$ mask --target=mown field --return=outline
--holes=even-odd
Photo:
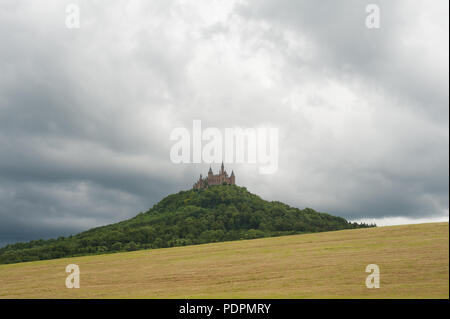
[[[449,223],[444,223],[425,224],[358,229],[200,245],[51,260],[4,265],[0,265],[0,298],[449,298]],[[73,263],[81,267],[80,289],[65,288],[66,266]],[[365,285],[366,276],[365,267],[369,264],[377,264],[380,268],[380,289],[368,289]]]

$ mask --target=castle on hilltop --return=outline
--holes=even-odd
[[[235,185],[235,176],[233,170],[228,178],[228,173],[225,171],[223,161],[221,167],[219,174],[215,175],[213,173],[211,167],[210,168],[208,172],[208,176],[206,178],[202,178],[202,177],[201,173],[199,180],[195,183],[193,187],[194,189],[198,189],[207,188],[208,186],[217,185],[227,184],[231,185]]]

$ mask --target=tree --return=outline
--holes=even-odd
[[[120,242],[116,242],[111,246],[113,247],[111,247],[113,251],[120,251],[122,248],[122,243]]]

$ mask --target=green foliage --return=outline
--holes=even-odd
[[[103,253],[144,249],[150,249],[225,241],[265,237],[375,226],[365,224],[349,223],[345,219],[324,213],[319,213],[309,208],[301,210],[279,202],[268,202],[240,187],[233,185],[221,185],[198,190],[183,191],[166,197],[148,211],[128,220],[113,224],[92,229],[73,236],[47,240],[36,240],[25,243],[17,243],[0,248],[0,263],[10,263]]]

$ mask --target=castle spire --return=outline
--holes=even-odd
[[[230,178],[229,177],[230,184],[234,185],[236,184],[235,181],[235,175],[233,170],[232,170]]]
[[[222,160],[221,168],[221,172],[223,175],[224,171],[224,165]]]

